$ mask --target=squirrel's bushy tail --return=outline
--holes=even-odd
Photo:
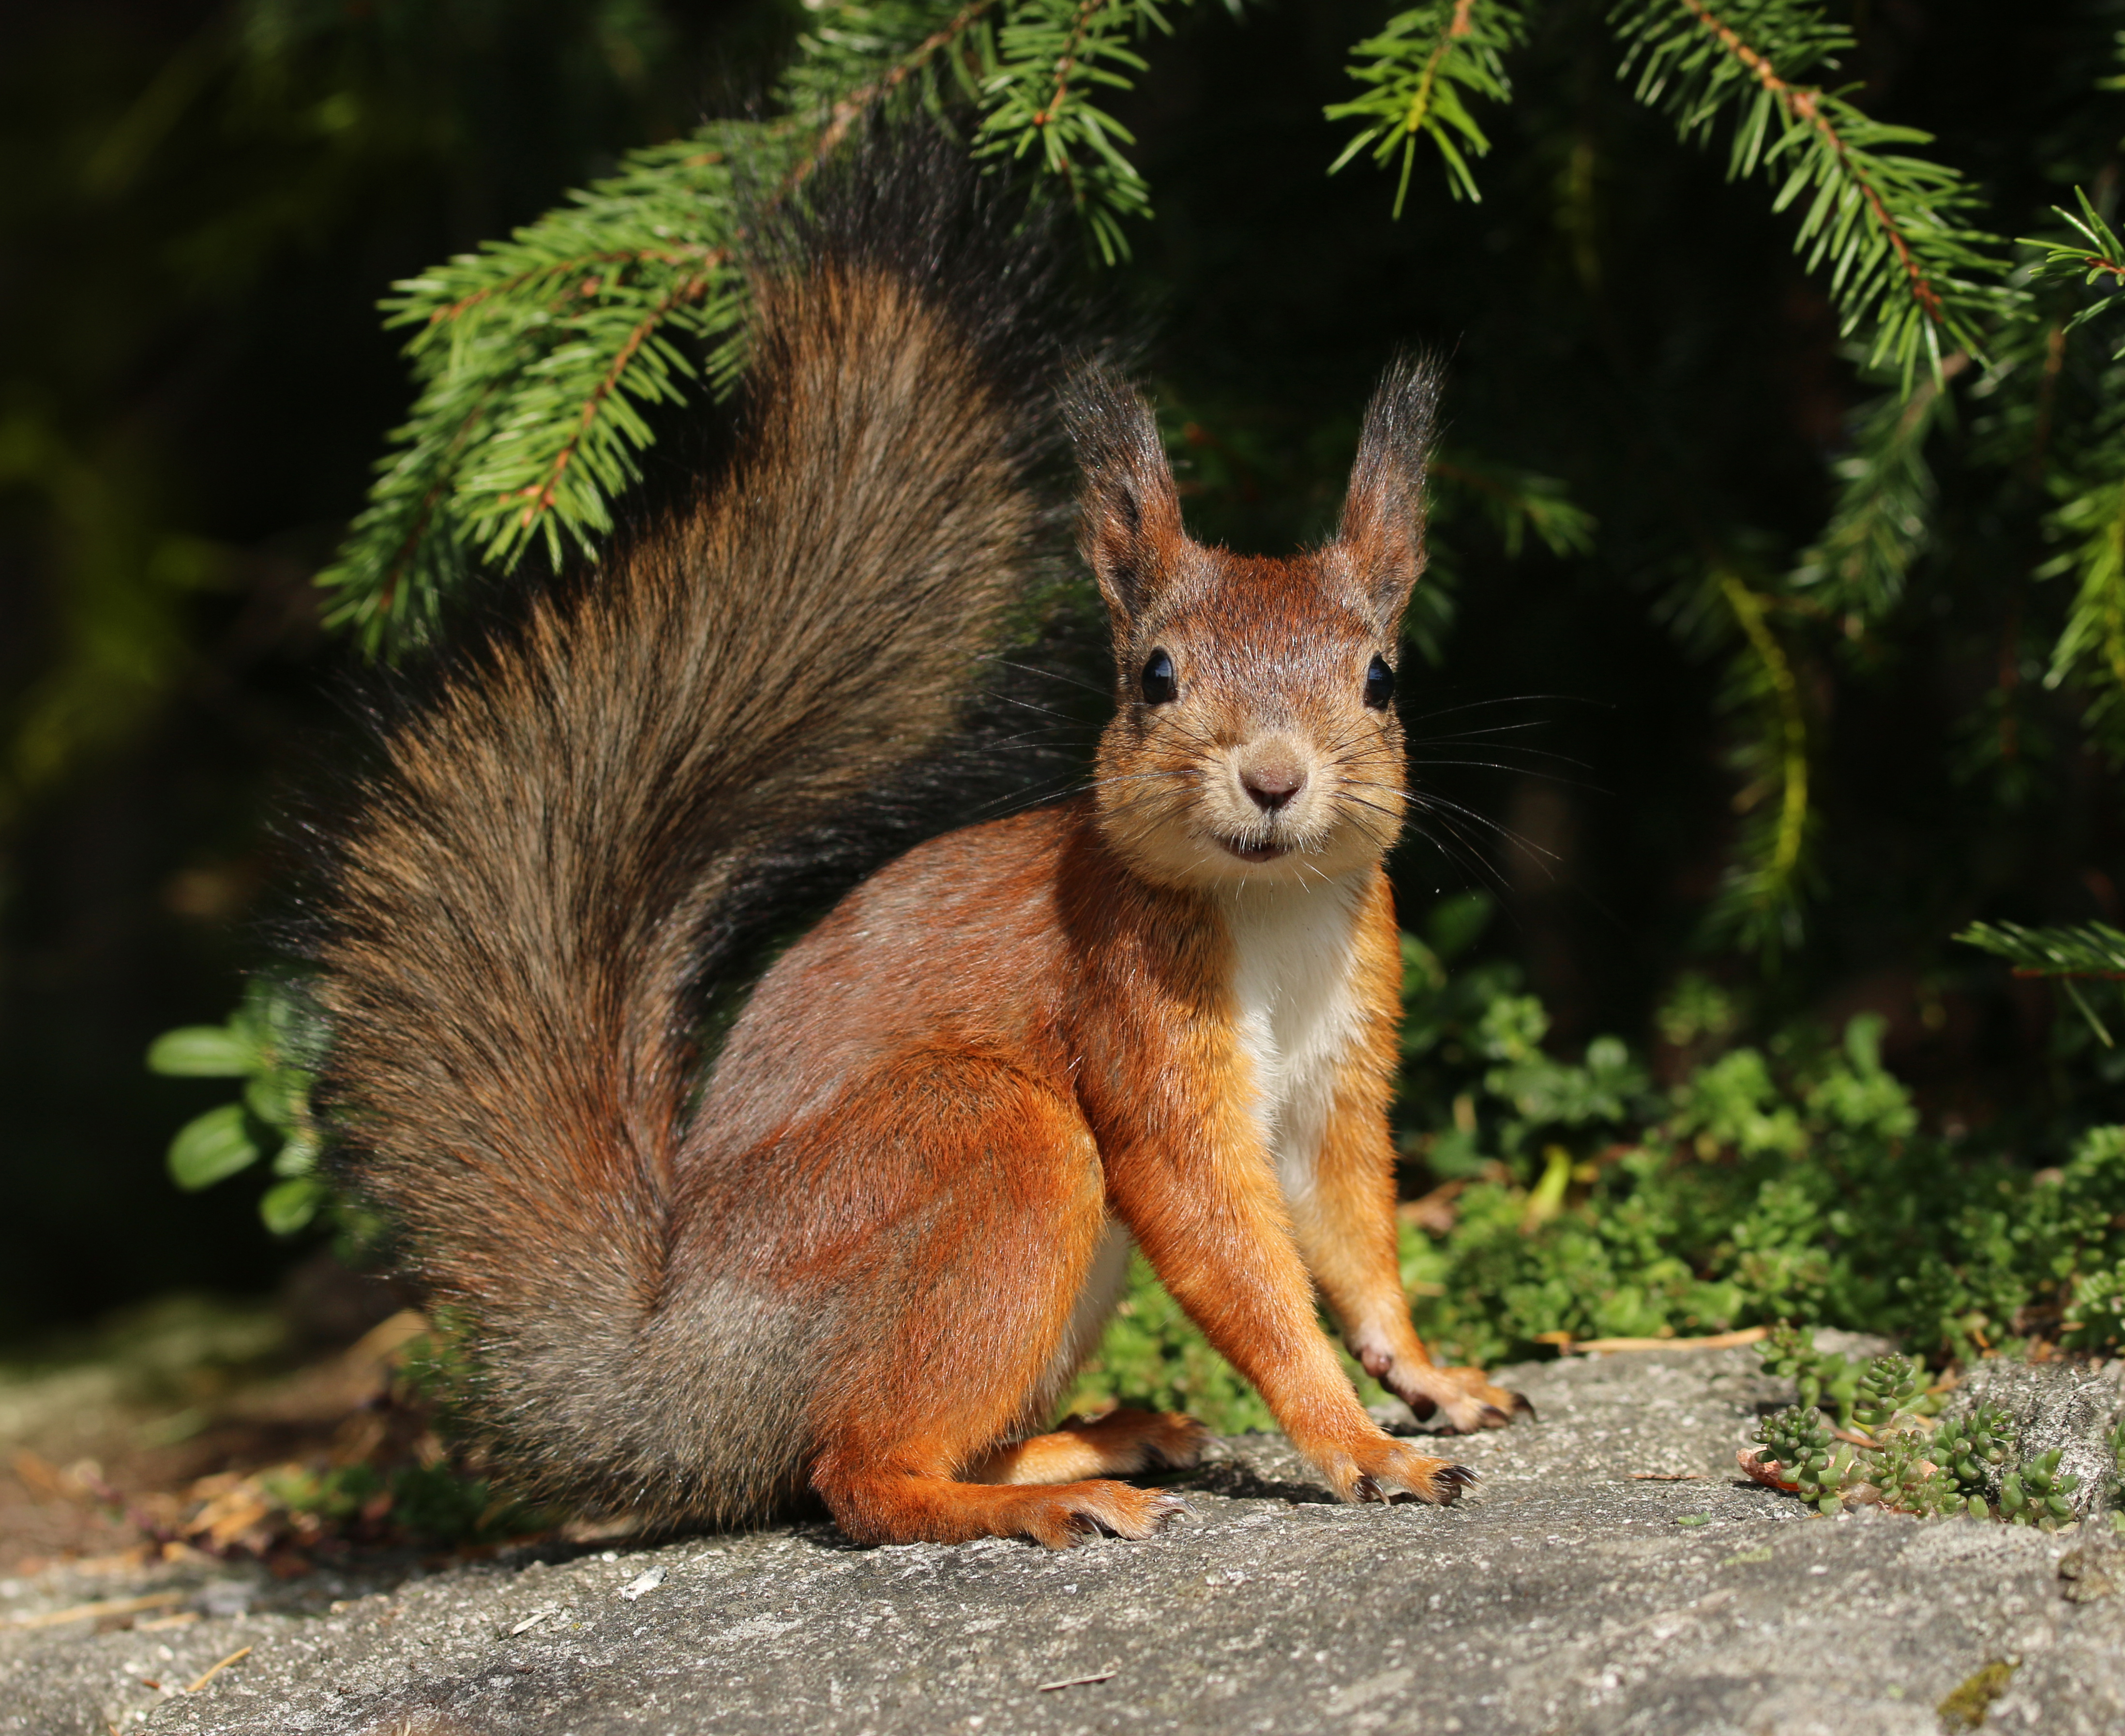
[[[730,1389],[738,1375],[677,1365],[682,1334],[659,1330],[673,1164],[695,1078],[699,977],[710,936],[760,866],[940,748],[1044,554],[1049,512],[1033,479],[1048,450],[1057,345],[1040,318],[1049,271],[1042,245],[1014,238],[991,193],[940,141],[902,138],[869,144],[763,243],[741,442],[720,482],[576,584],[534,601],[521,623],[454,660],[430,700],[390,727],[328,870],[319,991],[334,1033],[323,1083],[353,1186],[385,1210],[428,1297],[467,1316],[477,1347],[473,1404],[545,1488],[710,1517],[756,1512],[790,1476],[772,1392]],[[694,1450],[684,1437],[737,1406],[754,1437]]]

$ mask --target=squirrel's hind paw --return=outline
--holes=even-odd
[[[1123,1410],[1090,1427],[1091,1430],[1111,1431],[1115,1446],[1134,1460],[1134,1463],[1116,1463],[1114,1469],[1129,1470],[1185,1469],[1198,1465],[1212,1437],[1205,1425],[1182,1413]]]
[[[1494,1385],[1479,1368],[1425,1366],[1411,1369],[1397,1366],[1391,1385],[1421,1420],[1440,1412],[1454,1433],[1506,1427],[1519,1415],[1536,1421],[1534,1405],[1521,1394]]]
[[[1176,1518],[1191,1511],[1180,1498],[1157,1492],[1139,1490],[1119,1483],[1099,1479],[1044,1491],[1039,1498],[1028,1501],[1015,1516],[1021,1532],[1051,1549],[1066,1549],[1088,1537],[1105,1534],[1139,1541],[1156,1535]]]

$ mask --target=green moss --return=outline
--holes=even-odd
[[[1936,1710],[1945,1727],[1952,1732],[1979,1729],[1986,1723],[1992,1704],[2005,1690],[2018,1665],[1997,1660],[1985,1665],[1945,1696]]]
[[[1906,1089],[1881,1063],[1879,1018],[1854,1018],[1837,1042],[1803,1028],[1756,1045],[1719,1049],[1737,1027],[1731,1004],[1702,980],[1685,980],[1656,1023],[1687,1045],[1697,1064],[1663,1092],[1614,1038],[1595,1039],[1576,1062],[1543,1050],[1548,1017],[1505,966],[1451,971],[1444,940],[1466,946],[1466,911],[1454,934],[1406,941],[1405,1082],[1397,1112],[1402,1147],[1421,1179],[1459,1184],[1454,1227],[1442,1236],[1405,1238],[1405,1276],[1419,1281],[1418,1326],[1456,1359],[1485,1362],[1535,1354],[1557,1337],[1693,1335],[1793,1318],[1884,1333],[1938,1365],[2014,1344],[2019,1321],[2057,1319],[2059,1342],[2094,1352],[2125,1344],[2125,1129],[2103,1126],[2084,1134],[2064,1163],[2038,1172],[1967,1139],[1953,1142],[1925,1132]],[[1858,1393],[1839,1396],[1845,1421]]]

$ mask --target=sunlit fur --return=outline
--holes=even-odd
[[[1504,1424],[1515,1401],[1472,1370],[1436,1367],[1414,1333],[1397,1266],[1392,1094],[1401,955],[1383,856],[1402,814],[1399,728],[1363,695],[1421,564],[1421,474],[1435,382],[1421,367],[1392,370],[1369,413],[1340,527],[1329,547],[1291,561],[1242,560],[1190,542],[1147,410],[1125,388],[1091,374],[1071,394],[1085,548],[1113,616],[1121,689],[1092,791],[929,839],[870,872],[765,972],[702,1077],[699,982],[726,959],[754,888],[830,851],[860,856],[863,825],[959,729],[977,662],[1001,650],[1014,601],[1036,587],[1053,511],[1042,452],[1065,349],[1040,313],[1038,244],[942,142],[896,149],[890,142],[812,183],[814,215],[764,255],[740,452],[718,485],[444,669],[428,701],[389,725],[320,895],[319,993],[336,1029],[320,1091],[340,1135],[342,1172],[394,1224],[408,1274],[464,1328],[468,1414],[514,1480],[558,1500],[671,1524],[753,1521],[809,1493],[859,1541],[1151,1535],[1180,1503],[1117,1476],[1194,1457],[1203,1432],[1185,1418],[1133,1413],[1053,1425],[1054,1409],[1108,1313],[1132,1242],[1339,1498],[1454,1500],[1468,1474],[1384,1432],[1360,1404],[1316,1314],[1324,1299],[1351,1348],[1394,1392],[1462,1429]],[[1175,660],[1176,698],[1146,707],[1135,686],[1154,647]]]

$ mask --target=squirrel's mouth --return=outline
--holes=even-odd
[[[1219,842],[1228,853],[1243,861],[1252,863],[1260,863],[1272,861],[1289,853],[1289,847],[1271,843],[1252,845],[1243,844],[1227,838],[1220,838]]]

